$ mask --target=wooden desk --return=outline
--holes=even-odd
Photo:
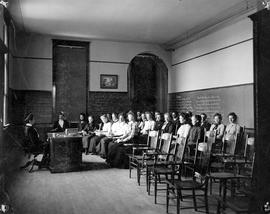
[[[80,136],[69,136],[62,135],[54,137],[49,137],[50,149],[50,170],[52,173],[63,172],[67,172],[76,171],[80,170],[82,161],[82,137]]]

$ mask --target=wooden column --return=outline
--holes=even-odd
[[[270,203],[270,11],[265,9],[251,16],[254,24],[254,80],[255,122],[256,136],[255,149],[256,153],[254,171],[255,196],[251,204],[252,209],[257,213],[264,213],[263,205],[268,201]]]

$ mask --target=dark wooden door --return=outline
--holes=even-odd
[[[55,120],[59,111],[64,111],[69,121],[77,121],[79,116],[80,112],[87,112],[88,82],[88,72],[89,50],[89,43],[85,42],[66,41],[60,40],[53,40],[53,82],[54,86],[53,93],[53,106],[54,118]]]

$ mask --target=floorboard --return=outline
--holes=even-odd
[[[154,204],[153,192],[149,197],[146,193],[145,182],[140,186],[137,185],[135,177],[137,172],[133,171],[133,178],[128,179],[128,170],[124,169],[116,169],[108,168],[104,160],[96,156],[89,155],[83,157],[84,164],[94,163],[90,170],[78,172],[60,173],[52,174],[46,170],[29,173],[24,170],[18,171],[15,176],[9,189],[9,193],[12,203],[13,208],[16,214],[47,214],[51,213],[68,214],[78,213],[83,214],[102,214],[106,213],[115,214],[165,214],[165,191],[159,192],[158,201],[157,205]],[[215,213],[216,202],[210,198],[210,207],[211,213]],[[181,206],[192,206],[193,204],[191,199],[185,199]],[[170,213],[176,213],[175,201],[171,201]],[[183,209],[180,213],[198,213],[191,209]],[[204,213],[204,208],[199,209]]]

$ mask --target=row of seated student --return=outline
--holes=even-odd
[[[122,162],[119,159],[115,158],[121,145],[127,141],[133,140],[133,142],[146,143],[149,130],[156,130],[162,133],[170,133],[178,135],[180,137],[186,137],[188,145],[194,145],[199,138],[199,142],[204,141],[204,137],[205,131],[216,130],[216,140],[215,147],[219,149],[222,145],[222,140],[229,140],[234,139],[236,135],[240,133],[240,126],[237,122],[237,115],[233,112],[228,115],[229,124],[225,127],[222,123],[222,118],[221,114],[217,113],[214,115],[212,125],[208,122],[206,114],[194,115],[190,112],[184,113],[180,113],[179,116],[174,112],[170,114],[166,113],[162,114],[159,112],[154,112],[154,118],[152,117],[153,113],[149,112],[142,113],[137,112],[135,121],[133,112],[129,112],[127,115],[128,119],[128,123],[125,122],[125,116],[122,112],[118,115],[115,113],[104,115],[103,114],[100,118],[103,123],[96,126],[92,116],[88,116],[88,123],[84,121],[85,114],[81,113],[80,118],[79,129],[83,135],[83,147],[86,154],[99,154],[102,158],[106,158],[108,163],[115,166],[119,165],[114,163]],[[95,129],[101,129],[101,135],[95,135],[94,133]],[[127,138],[126,137],[131,131],[133,130],[132,135]],[[133,124],[133,129],[131,129],[130,123]],[[88,130],[90,126],[92,130]]]
[[[143,113],[137,112],[135,117],[133,112],[129,111],[126,115],[122,113],[118,114],[114,113],[110,115],[106,114],[100,116],[102,123],[98,124],[95,122],[93,116],[89,115],[86,122],[86,115],[83,113],[80,114],[80,121],[78,125],[79,132],[83,135],[82,142],[85,153],[99,154],[103,158],[112,166],[119,167],[124,167],[122,159],[125,157],[122,145],[129,143],[146,143],[149,130],[157,130],[163,133],[170,133],[178,135],[180,137],[186,137],[188,145],[194,145],[199,138],[199,142],[204,141],[204,132],[210,130],[216,130],[216,145],[219,146],[222,144],[222,139],[228,140],[237,135],[240,131],[240,127],[237,123],[237,115],[233,112],[228,115],[229,124],[225,127],[222,123],[222,118],[221,114],[217,113],[214,115],[212,125],[208,122],[206,114],[194,115],[190,112],[177,114],[176,112],[162,114],[159,112],[152,113],[148,112]],[[69,127],[69,123],[65,118],[64,112],[60,112],[59,115],[58,120],[54,123],[53,132],[62,132]],[[25,126],[30,126],[28,122]],[[125,116],[127,116],[127,124]],[[25,135],[29,137],[29,133]],[[34,142],[37,144],[40,142]],[[34,118],[31,122],[33,123]],[[35,141],[40,141],[39,139]]]

